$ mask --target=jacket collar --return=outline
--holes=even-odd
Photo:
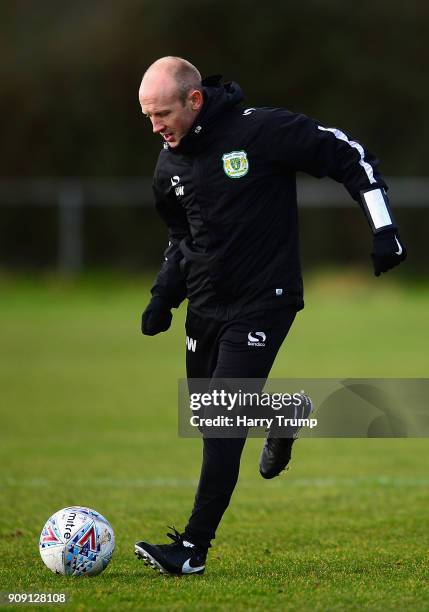
[[[234,82],[222,83],[222,75],[214,75],[206,78],[202,81],[203,88],[204,102],[202,109],[188,132],[181,140],[178,146],[173,148],[169,147],[168,143],[164,143],[164,148],[174,153],[192,153],[199,149],[204,142],[211,129],[221,114],[239,104],[243,98],[242,90],[238,84]]]

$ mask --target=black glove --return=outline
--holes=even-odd
[[[141,330],[144,335],[152,336],[169,329],[172,320],[172,316],[169,304],[167,300],[160,296],[153,296],[149,304],[143,313],[142,316]]]
[[[371,255],[373,261],[374,273],[377,278],[381,274],[398,265],[406,259],[407,253],[406,249],[395,230],[391,229],[374,235],[373,244],[373,251]]]

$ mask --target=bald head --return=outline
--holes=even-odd
[[[204,99],[200,73],[195,66],[183,58],[168,56],[157,60],[145,71],[139,90],[139,99],[143,114],[150,118],[154,133],[159,133],[171,147],[177,146],[194,122],[203,105]]]
[[[171,56],[167,56],[159,59],[149,66],[145,73],[141,84],[140,91],[142,93],[150,92],[154,87],[179,98],[184,103],[188,95],[192,91],[197,90],[202,91],[201,78],[201,74],[195,66],[183,58]]]

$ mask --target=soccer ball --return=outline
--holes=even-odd
[[[45,565],[53,572],[58,574],[78,576],[84,575],[93,576],[103,571],[111,559],[115,546],[115,539],[113,529],[107,520],[100,514],[94,510],[85,507],[73,506],[60,510],[51,516],[46,523],[40,536],[39,547],[40,554]]]

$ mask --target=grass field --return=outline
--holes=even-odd
[[[205,576],[184,578],[164,578],[133,558],[133,544],[136,539],[164,540],[167,524],[182,528],[191,508],[200,465],[200,440],[177,438],[177,379],[184,376],[184,308],[176,313],[171,331],[151,339],[139,335],[139,315],[148,298],[147,285],[138,280],[89,277],[71,283],[52,278],[32,279],[0,278],[0,396],[1,410],[0,491],[0,590],[16,592],[66,592],[70,599],[67,609],[228,610],[429,610],[428,559],[429,439],[300,440],[289,472],[269,483],[261,479],[256,468],[262,440],[250,439],[244,451],[240,481],[211,551]],[[322,274],[307,281],[306,308],[298,317],[272,372],[272,377],[426,377],[428,373],[428,337],[429,285],[397,285],[391,278],[373,279],[350,273],[346,275]],[[55,510],[74,504],[92,506],[109,519],[116,533],[117,548],[108,570],[94,579],[69,579],[51,574],[39,560],[38,537],[45,521]]]

